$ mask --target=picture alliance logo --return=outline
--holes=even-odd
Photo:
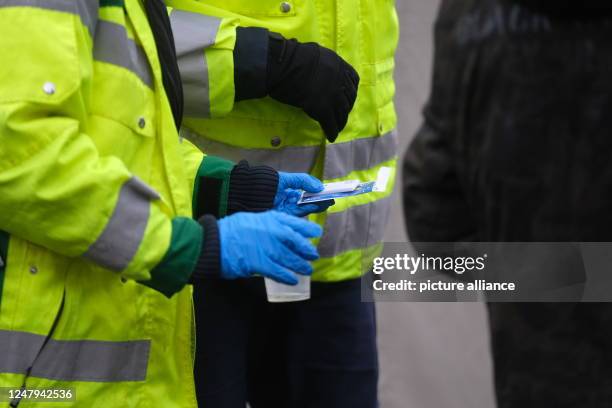
[[[420,271],[434,271],[453,272],[460,275],[466,272],[475,271],[481,271],[485,269],[486,265],[487,254],[478,257],[464,256],[466,257],[436,256],[426,256],[422,254],[419,256],[413,256],[406,254],[397,254],[392,257],[375,257],[373,264],[373,272],[378,275],[391,270],[407,272],[413,275]]]

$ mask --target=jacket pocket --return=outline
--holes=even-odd
[[[33,7],[15,7],[1,8],[2,24],[0,24],[0,46],[4,60],[11,62],[0,64],[0,78],[7,78],[0,83],[0,103],[23,102],[32,102],[52,106],[59,105],[76,91],[81,84],[80,59],[75,28],[79,19],[76,2],[69,1],[60,3],[66,8],[66,12],[59,12],[43,2],[29,2]],[[39,8],[33,4],[40,4]]]

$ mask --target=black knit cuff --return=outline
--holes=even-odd
[[[256,99],[265,97],[268,92],[266,86],[267,81],[269,37],[268,30],[264,28],[254,27],[238,27],[236,30],[236,43],[233,54],[234,58],[234,69],[235,101],[239,101],[249,99]]]
[[[200,255],[192,274],[190,282],[192,282],[207,278],[217,278],[221,277],[220,253],[219,231],[217,221],[212,215],[206,215],[198,220],[204,230],[204,237],[202,241],[202,247]]]
[[[242,211],[249,212],[261,212],[269,210],[273,207],[278,188],[279,176],[277,171],[268,166],[251,166],[245,161],[241,161],[231,172],[228,198],[227,215]]]

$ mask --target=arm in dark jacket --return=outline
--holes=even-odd
[[[409,148],[404,159],[403,172],[403,201],[405,217],[408,234],[413,242],[443,242],[470,241],[474,239],[475,229],[465,197],[461,187],[455,167],[449,136],[443,134],[425,114],[426,119]]]

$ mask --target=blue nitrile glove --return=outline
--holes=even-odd
[[[268,211],[261,213],[239,213],[220,219],[218,223],[220,242],[221,276],[227,279],[245,278],[258,274],[271,278],[282,283],[294,285],[299,282],[295,274],[310,275],[312,271],[312,267],[308,261],[316,260],[319,256],[316,249],[308,239],[321,236],[322,230],[320,226],[314,223],[276,211]]]
[[[333,200],[315,203],[299,205],[297,203],[301,195],[301,190],[312,193],[316,193],[323,190],[323,184],[317,178],[305,173],[291,173],[279,172],[279,177],[278,190],[274,202],[273,209],[295,216],[302,217],[312,213],[322,212],[328,209],[332,205],[336,203]]]

